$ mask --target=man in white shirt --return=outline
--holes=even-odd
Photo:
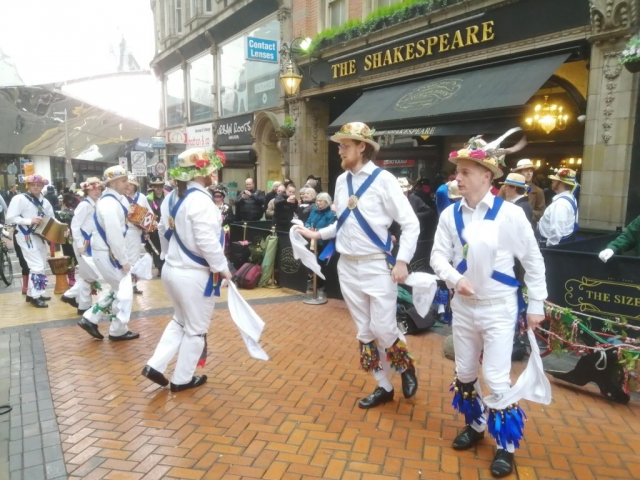
[[[85,197],[74,210],[74,214],[70,226],[72,235],[74,252],[80,268],[79,273],[80,280],[71,288],[64,293],[61,300],[77,309],[77,314],[82,315],[91,307],[92,301],[91,297],[92,287],[95,278],[86,278],[86,272],[92,269],[86,262],[85,256],[91,257],[92,253],[90,241],[95,228],[94,215],[97,201],[103,191],[102,183],[98,177],[91,177],[81,184]]]
[[[96,230],[92,234],[91,240],[92,256],[98,270],[104,279],[110,285],[111,290],[103,294],[92,309],[85,312],[78,325],[93,337],[101,340],[105,337],[100,333],[97,324],[103,316],[108,316],[111,320],[109,332],[109,341],[125,341],[139,338],[139,334],[128,331],[132,302],[121,302],[117,299],[128,295],[119,292],[121,280],[128,275],[131,267],[127,253],[125,237],[127,229],[128,202],[125,197],[128,184],[128,172],[122,166],[118,165],[107,169],[104,174],[105,190],[97,203],[94,217]]]
[[[44,216],[54,218],[54,211],[50,203],[42,194],[42,189],[50,182],[39,175],[32,175],[25,177],[28,193],[18,195],[13,198],[8,208],[6,222],[17,226],[16,239],[29,268],[28,290],[26,300],[37,308],[47,308],[50,297],[44,295],[47,284],[47,278],[45,274],[48,246],[44,238],[33,233],[36,228],[42,221]]]
[[[125,239],[127,247],[128,262],[133,266],[140,258],[145,231],[133,223],[129,221],[127,223],[128,227]],[[147,198],[139,193],[139,185],[138,178],[134,175],[130,174],[128,178],[129,185],[127,189],[126,198],[130,206],[134,204],[138,205],[151,211]],[[133,290],[135,294],[142,294],[142,291],[138,289],[137,284],[138,277],[132,275]]]
[[[167,326],[153,355],[142,371],[142,375],[163,387],[169,384],[164,374],[170,361],[177,353],[178,357],[171,381],[170,391],[177,392],[201,386],[208,380],[206,375],[194,376],[197,366],[205,366],[207,346],[206,338],[215,306],[214,294],[219,296],[220,276],[230,282],[232,277],[229,271],[222,244],[224,236],[220,211],[215,205],[208,187],[212,184],[212,175],[224,165],[220,156],[202,150],[179,157],[178,167],[171,170],[171,177],[177,182],[177,187],[161,204],[162,216],[158,227],[162,246],[162,255],[165,261],[162,271],[163,285],[174,306],[174,316]]]
[[[542,246],[550,246],[573,241],[576,233],[579,227],[578,222],[578,207],[575,195],[576,191],[579,187],[576,177],[576,171],[566,168],[562,168],[554,175],[548,176],[552,181],[552,190],[557,193],[553,198],[552,202],[545,211],[538,225],[538,236]]]
[[[363,123],[356,122],[345,125],[331,140],[338,143],[344,172],[337,180],[334,203],[339,221],[318,231],[299,228],[304,237],[326,240],[335,238],[335,249],[341,254],[338,265],[341,290],[357,329],[357,338],[360,342],[361,366],[365,371],[373,373],[378,385],[373,393],[359,401],[359,408],[368,409],[393,400],[394,389],[387,375],[393,371],[401,372],[403,395],[407,398],[414,396],[418,385],[413,357],[409,352],[404,335],[399,331],[396,320],[397,302],[397,284],[404,282],[408,274],[408,265],[414,255],[419,234],[419,222],[409,202],[392,174],[377,167],[373,162],[380,146],[373,140],[371,129]],[[402,231],[397,259],[391,257],[392,241],[388,230],[394,220],[400,225]]]
[[[520,409],[491,410],[487,418],[477,378],[481,354],[484,380],[491,394],[499,396],[510,389],[511,351],[519,310],[517,294],[518,283],[514,276],[514,255],[504,248],[498,248],[492,277],[484,285],[474,285],[462,275],[466,272],[468,244],[464,237],[465,227],[477,221],[494,221],[499,229],[511,229],[521,236],[523,246],[517,255],[526,272],[525,277],[529,299],[527,318],[529,328],[535,329],[544,318],[544,301],[547,296],[544,263],[531,227],[521,208],[492,195],[490,190],[493,179],[502,176],[498,159],[514,150],[501,150],[496,143],[488,144],[476,136],[465,148],[450,155],[450,160],[457,165],[457,181],[463,200],[445,209],[440,218],[431,255],[431,265],[437,276],[456,290],[451,305],[453,313],[453,336],[455,353],[456,375],[452,388],[455,393],[453,406],[465,416],[466,426],[453,442],[453,449],[462,450],[471,448],[481,439],[488,424],[490,433],[498,439],[498,449],[491,466],[492,474],[496,477],[508,476],[513,470],[514,454],[519,438],[515,437],[509,442],[494,433],[495,427],[510,426],[516,431],[519,426],[508,423],[517,420],[522,421]]]

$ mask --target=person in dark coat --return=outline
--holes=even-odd
[[[166,196],[164,185],[165,183],[162,177],[156,176],[150,178],[149,185],[151,191],[147,196],[147,201],[153,213],[157,218],[158,223],[161,218],[161,206]],[[159,278],[165,261],[160,258],[161,248],[159,233],[157,229],[145,235],[145,250],[152,255],[154,265],[158,272]]]
[[[237,192],[236,201],[236,219],[241,222],[256,221],[260,221],[264,213],[265,195],[263,191],[257,190],[253,179],[249,178],[245,182],[245,190]]]
[[[61,207],[61,205],[58,196],[56,195],[55,188],[51,185],[50,184],[47,188],[47,192],[44,196],[49,202],[53,208],[54,212],[56,212],[60,211]]]
[[[397,179],[401,189],[409,201],[410,204],[420,223],[420,234],[419,241],[429,237],[429,235],[433,236],[437,222],[432,222],[431,220],[436,219],[437,215],[435,213],[418,195],[411,193],[411,186],[407,178],[401,177]],[[400,227],[397,222],[393,222],[390,228],[390,232],[393,237],[395,237],[395,243],[397,243],[401,233]]]
[[[265,214],[269,204],[271,200],[273,200],[277,195],[278,188],[281,184],[281,182],[276,180],[273,184],[272,190],[270,190],[267,194],[266,192],[264,204]]]
[[[291,222],[298,207],[298,201],[296,198],[296,188],[294,184],[290,183],[286,190],[284,195],[277,196],[274,201],[274,210],[273,223],[278,231],[288,232],[292,226]]]
[[[516,173],[512,173],[507,176],[505,181],[500,183],[503,185],[505,198],[506,200],[519,206],[523,209],[527,219],[533,228],[534,217],[532,208],[528,198],[525,195],[528,190],[524,175]]]
[[[315,204],[317,194],[315,190],[311,187],[305,187],[300,190],[300,203],[297,209],[296,214],[297,218],[305,224],[308,219],[312,209]]]

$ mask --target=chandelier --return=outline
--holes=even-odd
[[[553,103],[550,103],[546,94],[543,103],[535,105],[533,115],[525,119],[525,128],[528,130],[532,130],[537,128],[548,134],[554,130],[563,130],[566,128],[569,117],[564,111],[563,107]]]

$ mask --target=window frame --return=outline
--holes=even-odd
[[[203,9],[205,14],[211,14],[213,11],[213,0],[204,0],[204,7]]]
[[[170,70],[164,74],[163,85],[163,96],[164,114],[164,118],[165,128],[173,128],[181,126],[184,124],[185,119],[184,115],[185,111],[185,107],[188,108],[187,104],[187,100],[184,96],[184,92],[186,72],[182,69],[181,65]],[[182,72],[182,89],[183,115],[181,123],[171,124],[169,123],[168,114],[168,77],[179,71]]]
[[[174,30],[177,35],[182,34],[184,18],[183,17],[183,9],[182,0],[174,0],[173,8],[174,14]]]
[[[345,24],[349,19],[349,0],[326,0],[324,9],[325,13],[325,17],[324,28],[336,28],[341,26]],[[343,3],[345,12],[345,17],[343,21],[338,25],[332,25],[331,20],[331,4],[337,4],[339,3]]]
[[[206,119],[199,119],[195,120],[191,118],[191,65],[195,62],[207,56],[211,56],[211,67],[213,70],[212,80],[213,84],[212,86],[216,91],[218,90],[217,83],[217,68],[216,55],[212,55],[208,50],[195,56],[187,60],[187,69],[184,75],[184,81],[186,82],[187,94],[185,101],[187,113],[187,124],[195,123],[199,123],[211,120],[215,117],[217,105],[216,106],[217,95],[214,95],[210,89],[209,93],[213,98],[211,100],[211,117]]]

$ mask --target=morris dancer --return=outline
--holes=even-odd
[[[130,340],[139,338],[139,334],[131,332],[127,328],[131,312],[131,302],[121,304],[116,298],[120,287],[120,283],[130,270],[131,266],[128,260],[125,237],[127,229],[128,202],[125,196],[128,184],[128,172],[122,167],[118,165],[109,168],[105,171],[104,178],[106,189],[98,201],[94,215],[95,230],[91,238],[92,257],[100,274],[111,287],[111,291],[103,294],[91,310],[86,311],[78,324],[82,328],[95,338],[101,340],[105,337],[100,333],[97,324],[104,315],[108,315],[111,321],[109,332],[109,340],[118,341]]]
[[[164,180],[160,177],[152,177],[149,184],[153,191],[147,195],[147,200],[152,211],[157,218],[159,224],[161,217],[161,206],[166,196],[164,189]],[[148,234],[146,238],[146,243],[145,247],[148,253],[152,255],[154,264],[158,272],[158,277],[161,277],[162,266],[164,265],[164,260],[160,259],[161,245],[160,238],[157,229]]]
[[[458,187],[463,198],[460,202],[449,207],[442,213],[436,233],[431,258],[431,265],[437,276],[456,290],[451,305],[453,313],[453,336],[455,353],[456,375],[452,388],[455,393],[453,406],[465,416],[466,426],[453,442],[453,449],[464,450],[471,448],[483,438],[486,427],[498,442],[498,449],[491,465],[491,471],[494,477],[503,477],[513,472],[514,452],[521,440],[524,414],[517,404],[505,405],[502,410],[491,410],[487,417],[478,382],[478,371],[483,350],[483,378],[493,396],[499,397],[511,388],[510,373],[514,331],[519,311],[517,291],[519,284],[514,275],[514,256],[504,249],[498,250],[492,279],[485,285],[473,285],[463,275],[467,268],[467,242],[464,238],[464,226],[481,220],[496,221],[498,228],[516,230],[523,240],[523,251],[516,254],[526,272],[524,277],[528,290],[529,302],[526,316],[529,328],[535,329],[544,318],[544,301],[547,296],[544,263],[531,227],[521,208],[492,195],[490,191],[493,180],[502,176],[499,164],[504,155],[523,148],[522,142],[508,150],[499,149],[499,143],[506,135],[489,145],[478,137],[474,137],[464,149],[451,153],[449,160],[457,166]],[[483,291],[477,296],[475,289]]]
[[[205,364],[207,343],[206,337],[214,310],[214,290],[219,290],[219,280],[214,282],[214,273],[230,281],[232,277],[229,271],[221,242],[223,235],[220,210],[215,207],[208,188],[212,183],[211,175],[223,165],[218,155],[202,150],[179,158],[179,167],[170,171],[171,177],[177,181],[177,187],[162,204],[162,219],[159,226],[165,260],[162,276],[163,285],[174,306],[174,316],[167,326],[152,357],[142,371],[142,375],[162,386],[167,386],[169,382],[164,375],[169,362],[178,352],[178,357],[171,381],[170,391],[177,392],[201,386],[208,380],[206,375],[193,376],[197,366]]]
[[[580,186],[576,179],[576,171],[566,168],[562,168],[554,175],[547,177],[552,180],[552,189],[556,194],[540,220],[537,231],[540,242],[542,246],[551,246],[573,241],[575,240],[575,235],[579,228],[578,219],[578,205],[575,196]]]
[[[145,231],[128,221],[127,224],[128,227],[125,240],[126,240],[127,248],[128,263],[133,266],[140,258],[142,244],[145,239]],[[145,196],[141,195],[138,190],[139,184],[137,177],[130,174],[128,178],[129,187],[128,185],[126,198],[130,205],[136,204],[150,210],[150,206]],[[144,293],[137,288],[137,277],[132,275],[133,291],[135,295]]]
[[[70,225],[73,242],[73,247],[78,263],[83,264],[84,268],[79,269],[80,280],[70,289],[63,294],[61,300],[77,309],[77,314],[82,315],[91,307],[92,301],[91,297],[92,289],[92,284],[95,279],[84,278],[80,272],[91,269],[83,258],[84,255],[91,257],[92,253],[90,241],[95,228],[94,214],[96,207],[96,203],[102,192],[102,183],[98,177],[92,177],[80,184],[85,196],[76,208]]]
[[[368,409],[393,400],[395,391],[387,375],[393,370],[401,372],[403,395],[407,398],[413,397],[417,390],[417,380],[413,358],[408,349],[404,335],[399,331],[396,320],[397,298],[397,283],[403,283],[408,275],[407,267],[414,254],[419,233],[419,222],[407,198],[403,193],[393,175],[375,166],[373,162],[380,146],[373,140],[371,129],[363,123],[355,122],[343,126],[330,140],[338,143],[344,172],[337,180],[335,192],[335,203],[338,222],[318,231],[298,227],[304,237],[326,240],[335,238],[335,248],[340,254],[338,269],[342,293],[356,326],[360,349],[362,370],[372,373],[378,384],[374,392],[359,401],[359,408]],[[392,243],[388,230],[394,220],[400,225],[402,233],[397,259],[391,255]],[[321,257],[327,256],[333,247],[333,242],[327,248]]]
[[[45,274],[48,246],[46,240],[33,232],[42,221],[43,216],[54,218],[54,211],[49,201],[45,199],[41,192],[44,186],[50,183],[40,175],[32,175],[25,177],[28,193],[18,195],[11,201],[7,211],[6,220],[7,224],[14,224],[18,226],[15,237],[29,268],[28,290],[26,300],[37,308],[47,308],[50,297],[44,295],[47,284],[47,278]]]

